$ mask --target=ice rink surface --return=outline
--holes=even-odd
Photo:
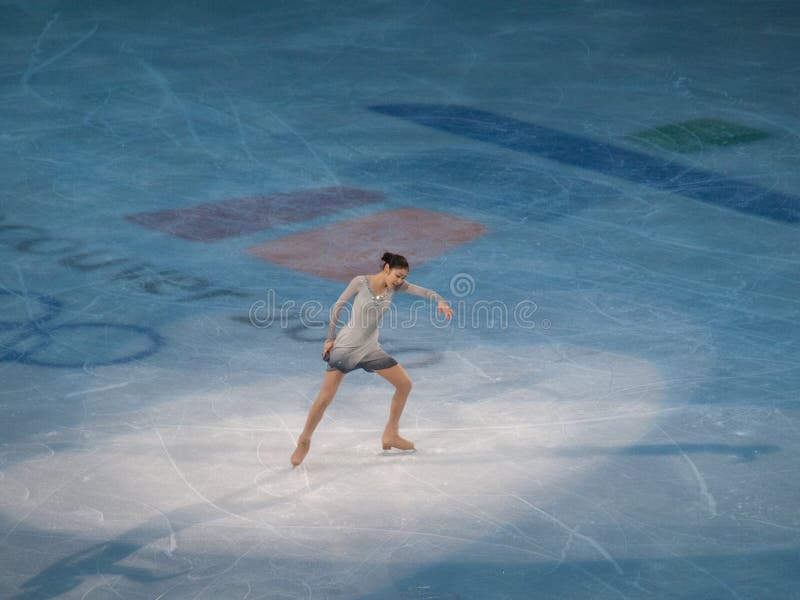
[[[800,79],[800,10],[793,1],[371,2],[81,2],[2,0],[0,18],[0,599],[361,599],[365,600],[634,599],[800,599],[800,325]],[[382,346],[405,366],[414,383],[401,428],[419,447],[414,454],[382,453],[379,441],[393,389],[381,377],[361,371],[346,376],[301,468],[290,469],[289,457],[322,381],[327,312],[353,275],[377,272],[385,249],[410,257],[409,281],[441,292],[457,312],[449,323],[412,295],[398,294],[381,330]]]

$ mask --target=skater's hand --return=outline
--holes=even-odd
[[[446,319],[449,320],[453,316],[454,312],[452,308],[444,302],[438,302],[438,312],[440,315],[444,313]]]
[[[324,344],[323,353],[323,359],[327,357],[329,354],[335,343],[331,340],[327,340]]]

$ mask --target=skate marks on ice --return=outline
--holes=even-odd
[[[115,581],[117,591],[144,585],[142,578],[119,575],[134,564],[151,589],[186,588],[178,595],[198,593],[213,570],[219,584],[241,585],[244,569],[250,586],[265,582],[276,572],[253,567],[264,560],[293,581],[319,591],[323,575],[332,597],[366,594],[392,584],[389,566],[401,561],[404,571],[445,559],[457,552],[489,552],[499,561],[562,561],[568,558],[602,560],[619,573],[621,559],[598,538],[583,531],[553,510],[553,501],[576,481],[598,470],[614,453],[569,455],[572,446],[618,447],[635,444],[659,417],[677,408],[663,405],[667,386],[657,367],[638,358],[581,347],[534,345],[514,348],[485,346],[444,353],[442,363],[417,373],[401,431],[416,443],[418,452],[386,459],[379,442],[391,395],[388,384],[368,376],[347,378],[316,434],[305,464],[293,471],[288,460],[319,382],[306,376],[274,378],[186,395],[127,416],[125,425],[99,424],[97,429],[117,427],[115,436],[98,436],[96,445],[17,463],[5,471],[0,498],[3,519],[14,525],[5,532],[4,544],[23,544],[31,532],[42,531],[71,540],[74,555],[53,546],[41,562],[45,572],[20,564],[19,589],[34,589],[42,573],[65,589],[83,591]],[[569,542],[567,546],[536,535],[537,527],[558,528]],[[82,569],[84,551],[90,553],[96,570]],[[313,578],[301,565],[315,561]],[[337,556],[336,561],[315,562],[319,556]],[[482,374],[465,367],[469,363],[481,365]]]

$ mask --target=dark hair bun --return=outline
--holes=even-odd
[[[382,261],[384,264],[388,264],[391,269],[398,268],[404,269],[408,269],[409,265],[407,259],[401,255],[388,252],[385,252],[382,257]]]

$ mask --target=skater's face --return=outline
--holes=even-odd
[[[408,270],[399,268],[389,269],[388,264],[384,270],[387,274],[386,275],[388,285],[395,287],[400,285],[404,281],[408,274]]]

